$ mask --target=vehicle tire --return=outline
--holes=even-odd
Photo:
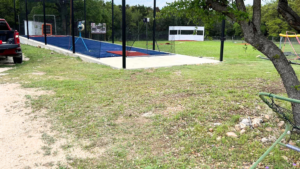
[[[15,64],[21,64],[23,61],[23,57],[13,57],[13,60]]]

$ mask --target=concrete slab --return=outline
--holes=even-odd
[[[126,62],[126,69],[145,69],[150,68],[167,67],[185,65],[194,65],[198,64],[215,63],[219,63],[219,61],[214,60],[205,58],[201,58],[189,56],[181,55],[167,55],[163,56],[154,56],[144,57],[146,56],[140,57],[127,57]],[[101,62],[101,63],[118,69],[122,69],[122,57],[116,57],[112,58],[101,58],[99,62]]]
[[[207,58],[201,58],[183,55],[173,54],[169,54],[171,55],[163,55],[157,56],[153,55],[149,56],[145,56],[127,57],[126,62],[126,69],[145,69],[152,68],[167,67],[185,65],[191,65],[206,64],[210,63],[212,64],[219,63],[219,61]],[[22,37],[21,38],[20,37],[22,45],[23,44],[27,44],[33,46],[38,46],[42,48],[49,49],[59,53],[75,57],[80,57],[83,61],[101,64],[109,66],[116,69],[122,69],[122,57],[97,58],[77,53],[73,54],[71,51],[60,48],[50,45],[46,45],[43,43]]]

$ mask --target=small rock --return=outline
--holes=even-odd
[[[239,124],[235,125],[235,127],[236,131],[240,131],[241,130],[241,126]]]
[[[144,117],[152,117],[156,115],[154,114],[150,111],[150,112],[145,113],[141,116]]]
[[[270,120],[270,116],[269,115],[265,115],[264,117],[264,121],[267,122]]]
[[[54,54],[54,52],[51,52],[51,54]]]
[[[221,136],[219,136],[215,139],[218,141],[221,141],[222,137],[221,139]]]
[[[261,125],[259,123],[255,123],[251,126],[253,126],[253,128],[256,128]]]
[[[261,141],[263,142],[261,143],[265,143],[269,141],[268,139],[264,137],[264,139],[263,137]]]
[[[208,132],[206,133],[212,137],[214,135],[210,132]]]
[[[250,126],[251,122],[249,119],[244,119],[240,122],[242,123],[246,125],[246,126]]]
[[[252,124],[254,128],[256,128],[261,125],[261,123],[264,121],[260,118],[255,118],[254,120],[253,118]]]
[[[272,130],[272,128],[270,127],[266,127],[265,130],[269,132],[273,131]]]
[[[243,134],[247,131],[244,129],[240,131],[240,134]]]
[[[229,137],[232,137],[237,138],[238,136],[233,132],[228,132],[225,134]]]
[[[292,141],[290,141],[289,144],[295,146],[297,144]]]
[[[243,129],[247,127],[247,125],[243,123],[241,123],[239,124],[241,129]]]
[[[213,132],[213,128],[209,128],[209,131],[212,132]]]
[[[212,125],[216,126],[220,126],[222,124],[220,123],[215,123]]]
[[[284,126],[285,122],[284,121],[280,121],[277,125],[279,128],[280,126],[280,128]]]
[[[274,141],[274,142],[278,139],[274,136],[269,136],[268,140],[270,141]]]
[[[25,61],[29,61],[31,59],[26,57],[22,60]]]
[[[283,159],[287,161],[288,161],[288,157],[284,156],[282,156]]]
[[[279,123],[277,122],[281,121],[277,118],[275,120],[275,122]]]

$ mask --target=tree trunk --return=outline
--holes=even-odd
[[[217,1],[211,0],[206,0],[207,4],[216,11],[217,11],[229,17],[233,20],[238,22],[242,29],[245,39],[245,41],[249,43],[269,58],[273,64],[279,74],[281,78],[289,98],[297,99],[300,100],[300,91],[298,91],[296,87],[300,85],[298,78],[295,73],[292,67],[282,51],[271,41],[261,34],[260,27],[260,22],[256,22],[261,19],[261,4],[258,0],[254,0],[253,13],[254,13],[252,22],[244,18],[240,18],[233,13],[233,12],[229,10],[228,6],[221,3]],[[289,9],[285,5],[287,5],[287,0],[278,0],[282,2],[283,7],[279,9],[285,9],[284,11],[290,15],[285,15],[293,19],[287,20],[293,22],[297,29],[297,25],[300,24],[300,19],[298,20],[297,16]],[[294,117],[295,124],[300,127],[300,104],[292,104],[292,109]],[[247,12],[244,2],[244,0],[235,0],[236,7],[239,12]]]
[[[274,66],[279,74],[281,78],[289,98],[291,98],[300,100],[300,91],[298,91],[296,87],[300,84],[297,76],[294,70],[287,59],[282,51],[271,41],[261,34],[257,33],[254,25],[250,22],[241,21],[239,22],[240,24],[242,29],[245,36],[245,41],[249,43],[269,58],[272,62]],[[292,107],[294,118],[295,123],[300,126],[300,104],[292,104]]]
[[[279,0],[278,5],[277,11],[280,13],[290,26],[296,30],[297,30],[298,33],[300,33],[300,18],[297,14],[297,13],[292,10],[288,5],[288,1],[286,0]]]

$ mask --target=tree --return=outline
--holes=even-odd
[[[207,20],[213,16],[217,19],[220,18],[228,17],[240,25],[246,42],[250,43],[254,47],[270,59],[280,76],[287,93],[288,97],[295,99],[300,99],[300,92],[298,88],[300,84],[295,72],[293,68],[279,47],[265,37],[261,30],[261,8],[262,10],[261,0],[253,0],[253,4],[252,11],[247,11],[244,0],[234,0],[230,1],[224,0],[192,0],[188,1],[177,1],[172,4],[175,9],[179,12],[190,13],[190,16],[196,15],[204,17],[206,16]],[[287,0],[279,0],[278,7],[279,12],[291,27],[300,32],[300,18],[288,5]],[[292,109],[294,116],[295,124],[300,125],[300,104],[292,104]]]
[[[288,30],[291,30],[287,22],[281,17],[279,17],[279,15],[277,11],[277,8],[278,2],[274,2],[266,4],[262,8],[262,14],[263,12],[262,18],[262,22],[266,25],[268,33],[268,35],[275,37],[279,35],[281,33],[283,33]]]
[[[278,11],[281,15],[291,27],[295,29],[299,34],[300,32],[300,18],[298,14],[290,7],[287,0],[279,0],[278,5],[277,11],[278,9]],[[299,1],[297,4],[297,2],[295,3],[296,0],[295,0],[291,3],[297,8],[294,10],[299,9]]]
[[[14,13],[14,2],[13,0],[7,1],[9,0],[0,0],[0,5],[1,3],[2,8],[0,8],[0,18],[2,18],[6,19],[6,20],[13,29],[14,26],[14,21],[15,23],[14,16],[15,18]],[[17,0],[16,1],[16,11],[18,14],[19,8],[17,4],[20,2]]]

